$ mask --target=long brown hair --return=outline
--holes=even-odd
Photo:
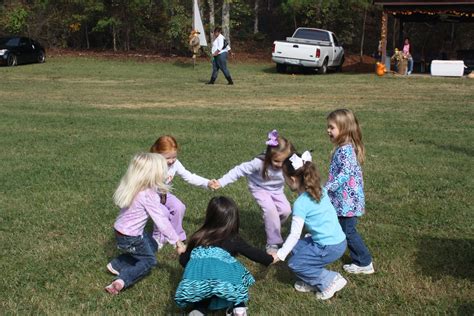
[[[295,170],[290,159],[292,157],[288,157],[284,162],[282,167],[284,175],[287,177],[296,177],[301,185],[304,186],[305,191],[316,201],[319,202],[322,196],[321,179],[320,174],[315,164],[310,161],[304,162],[303,166]],[[296,154],[300,157],[302,155]]]
[[[212,198],[209,202],[207,209],[204,224],[191,237],[188,245],[189,249],[193,249],[199,246],[207,246],[214,245],[238,235],[240,223],[239,212],[238,208],[235,202],[230,198],[222,196],[218,196]]]
[[[178,151],[179,148],[176,140],[173,136],[169,135],[164,135],[159,137],[151,147],[150,152],[154,153],[158,153],[162,154],[167,152]]]
[[[285,138],[281,136],[278,136],[277,141],[278,141],[278,145],[274,146],[269,145],[268,144],[265,152],[264,161],[262,172],[262,177],[264,180],[268,179],[268,169],[271,164],[271,161],[274,156],[274,155],[281,154],[287,154],[287,156],[289,156],[294,152],[294,148],[291,142],[289,141]]]
[[[365,160],[365,147],[362,140],[362,134],[360,126],[358,121],[355,115],[351,110],[347,109],[339,109],[330,113],[327,117],[327,122],[334,122],[339,130],[339,134],[335,141],[337,146],[340,146],[351,143],[354,147],[358,162],[362,165]]]

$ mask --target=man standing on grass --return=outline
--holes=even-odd
[[[228,53],[231,49],[226,39],[221,33],[222,30],[221,27],[216,27],[214,30],[214,40],[212,46],[212,64],[213,68],[211,77],[210,81],[205,84],[214,84],[218,74],[219,68],[223,73],[227,80],[229,85],[233,85],[233,81],[231,77],[230,73],[227,68],[227,61]]]

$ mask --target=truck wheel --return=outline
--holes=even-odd
[[[345,60],[345,58],[343,54],[340,65],[337,66],[336,69],[337,72],[342,72],[342,67]]]
[[[276,71],[279,73],[285,73],[287,68],[288,67],[284,64],[276,64]]]
[[[328,59],[325,59],[322,66],[318,69],[318,74],[325,74],[327,73],[328,63]]]

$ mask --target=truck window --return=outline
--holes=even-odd
[[[334,44],[335,46],[339,46],[338,40],[337,39],[334,33],[332,33],[333,41],[334,39]]]
[[[324,41],[330,41],[329,34],[328,32],[321,31],[309,29],[298,29],[294,35],[293,37],[297,38],[313,40]]]

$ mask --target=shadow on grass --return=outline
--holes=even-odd
[[[174,62],[173,65],[174,66],[182,68],[187,68],[185,69],[193,68],[193,62],[191,57],[189,61],[190,62],[186,62],[179,60]]]
[[[421,238],[418,246],[419,250],[416,262],[420,267],[421,274],[429,276],[435,279],[440,279],[446,275],[458,278],[474,281],[473,263],[474,261],[474,240],[470,239],[451,239],[428,237]]]
[[[445,144],[439,144],[433,141],[429,140],[428,141],[424,141],[421,143],[434,146],[441,150],[448,151],[458,154],[464,154],[470,157],[474,157],[474,148],[473,148],[469,146],[457,146],[452,144],[448,144],[444,143]]]

